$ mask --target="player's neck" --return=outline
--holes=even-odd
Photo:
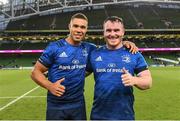
[[[115,46],[111,46],[113,45],[106,44],[106,47],[110,50],[116,50],[122,47],[124,45],[121,43]]]
[[[70,45],[75,46],[81,45],[79,44],[82,42],[78,41],[75,41],[69,36],[65,39]]]

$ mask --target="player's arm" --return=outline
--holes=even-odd
[[[51,82],[45,77],[44,72],[45,72],[49,69],[46,67],[38,61],[37,61],[35,65],[33,70],[32,71],[31,76],[32,80],[33,80],[39,85],[50,91],[51,93],[57,96],[62,96],[65,91],[65,87],[62,85],[61,84],[62,81],[64,81],[64,78],[59,80],[54,83]]]
[[[128,48],[130,52],[134,54],[134,53],[138,52],[138,48],[135,44],[135,43],[128,41],[123,41],[123,45],[127,48]]]
[[[136,76],[132,76],[127,70],[123,69],[124,73],[121,77],[122,79],[123,84],[126,86],[135,86],[140,89],[142,90],[149,89],[152,85],[152,79],[151,74],[149,70],[145,70],[141,72],[137,75],[137,78]]]

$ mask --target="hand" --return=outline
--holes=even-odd
[[[138,48],[135,44],[135,43],[128,41],[123,41],[123,45],[130,50],[128,51],[131,52],[132,54],[136,54],[134,53],[138,52]]]
[[[124,85],[125,86],[134,86],[136,84],[135,81],[134,77],[127,71],[129,70],[127,70],[124,68],[122,69],[124,74],[121,75],[122,81],[122,82]]]
[[[54,83],[51,84],[48,90],[54,95],[57,96],[62,96],[63,95],[65,91],[65,87],[62,85],[60,84],[66,79],[64,78],[63,78],[59,80]]]

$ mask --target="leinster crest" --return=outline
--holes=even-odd
[[[132,62],[131,61],[131,59],[129,55],[123,55],[122,57],[122,61],[126,63]]]

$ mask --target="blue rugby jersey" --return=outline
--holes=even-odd
[[[60,97],[55,96],[49,92],[48,93],[47,101],[48,103],[48,108],[58,108],[65,109],[75,107],[81,105],[84,98],[83,94],[84,88],[85,73],[88,55],[95,47],[95,46],[89,43],[83,42],[78,46],[74,46],[69,44],[69,43],[64,39],[58,41],[50,43],[44,51],[42,55],[40,56],[39,61],[41,63],[48,68],[48,81],[49,79],[53,83],[62,78],[66,78],[65,79],[61,84],[65,86],[66,87],[64,95]]]
[[[105,119],[114,120],[134,120],[134,116],[133,101],[134,103],[133,87],[130,86],[126,87],[122,84],[121,76],[123,73],[122,69],[123,67],[131,73],[132,75],[137,74],[142,71],[147,69],[148,66],[143,57],[139,52],[136,54],[132,54],[124,47],[119,48],[121,49],[114,50],[110,50],[105,46],[102,47],[91,52],[90,58],[90,62],[87,67],[89,71],[94,71],[95,85],[94,100],[91,115],[91,119],[97,119],[95,120],[102,119],[107,120]]]

